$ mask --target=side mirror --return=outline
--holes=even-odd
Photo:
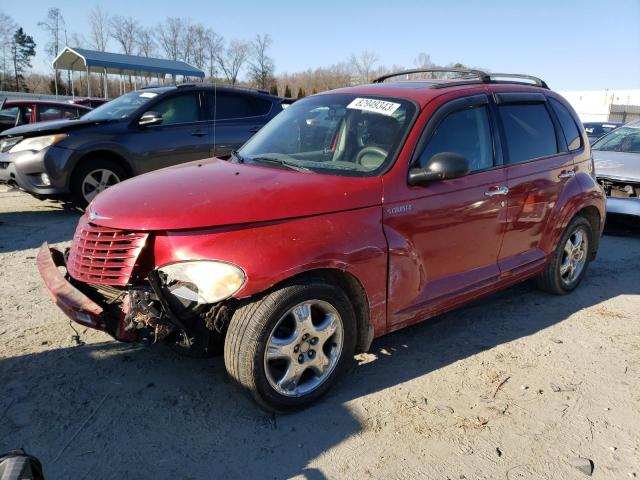
[[[162,115],[159,113],[151,111],[144,113],[140,118],[138,124],[141,126],[149,126],[158,125],[162,123],[163,119]]]
[[[425,168],[412,168],[409,172],[408,183],[413,186],[418,185],[424,185],[435,181],[451,179],[461,177],[465,175],[469,172],[469,163],[466,158],[458,154],[451,152],[442,152],[432,156]]]

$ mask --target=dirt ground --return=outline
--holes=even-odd
[[[290,478],[317,480],[326,478],[533,479],[578,479],[587,477],[570,463],[574,456],[594,461],[593,479],[640,478],[640,233],[619,229],[603,238],[599,256],[579,290],[559,298],[538,292],[526,283],[430,322],[378,339],[349,374],[319,404],[303,412],[284,416],[265,415],[226,379],[222,357],[199,361],[180,357],[164,346],[141,348],[112,341],[106,334],[79,328],[82,345],[76,345],[68,319],[56,308],[42,285],[35,266],[36,250],[43,241],[64,244],[71,239],[78,214],[0,185],[0,452],[22,446],[43,461],[47,479],[200,478]]]

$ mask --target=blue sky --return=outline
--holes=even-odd
[[[37,23],[44,18],[49,7],[58,5],[66,19],[69,31],[87,35],[89,10],[100,3],[109,13],[135,17],[145,26],[155,26],[167,16],[186,17],[209,26],[227,39],[249,39],[259,32],[269,33],[273,39],[271,54],[275,60],[277,72],[293,72],[346,60],[351,54],[366,50],[376,51],[382,64],[411,66],[418,53],[426,51],[437,64],[456,62],[503,72],[528,73],[542,77],[556,90],[640,88],[640,0],[555,1],[539,0],[534,2],[506,1],[426,1],[380,0],[266,1],[241,0],[220,2],[188,0],[172,1],[112,0],[105,2],[86,0],[25,1],[5,0],[0,4],[0,11],[12,16],[38,43],[38,57],[33,66],[40,71],[48,66],[43,50],[47,38]]]

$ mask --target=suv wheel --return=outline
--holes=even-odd
[[[590,223],[585,218],[577,216],[568,225],[558,244],[550,262],[546,268],[535,280],[538,287],[547,292],[558,294],[567,294],[576,288],[586,273],[590,259],[591,247],[593,239],[593,231]]]
[[[71,186],[72,197],[72,201],[75,206],[84,209],[93,199],[98,194],[111,186],[121,182],[127,178],[125,171],[114,161],[106,159],[99,159],[95,160],[89,160],[79,166],[77,171],[74,173]]]
[[[224,351],[225,364],[229,374],[238,385],[252,395],[261,407],[270,411],[283,412],[305,407],[322,396],[353,358],[355,348],[356,326],[355,315],[349,299],[341,289],[320,279],[316,279],[283,287],[268,294],[257,300],[244,304],[236,311],[228,329]]]

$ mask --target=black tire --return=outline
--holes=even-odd
[[[264,409],[271,412],[285,413],[306,407],[326,393],[335,381],[352,363],[356,344],[356,322],[354,310],[346,294],[339,288],[321,279],[309,279],[296,282],[273,291],[257,299],[241,304],[234,314],[228,329],[224,349],[224,356],[226,369],[232,380],[247,393]],[[269,340],[276,327],[291,309],[303,302],[317,300],[329,304],[339,314],[342,325],[342,349],[333,368],[316,388],[300,396],[287,396],[280,393],[270,384],[266,371],[265,350]]]
[[[565,230],[558,243],[551,259],[545,270],[538,275],[534,280],[535,285],[540,289],[549,293],[560,295],[566,294],[574,290],[580,283],[587,272],[590,261],[593,244],[593,230],[589,221],[581,216],[574,217]],[[585,262],[578,275],[569,281],[563,278],[561,270],[565,256],[565,246],[570,238],[578,231],[582,232],[586,236],[587,242],[585,249]]]
[[[87,206],[89,202],[86,197],[83,191],[84,182],[88,175],[97,170],[104,170],[112,172],[118,180],[117,184],[128,178],[126,171],[116,162],[110,159],[96,158],[90,158],[82,161],[73,173],[70,186],[71,194],[71,200],[74,206],[84,210]],[[113,184],[111,182],[109,186]]]

